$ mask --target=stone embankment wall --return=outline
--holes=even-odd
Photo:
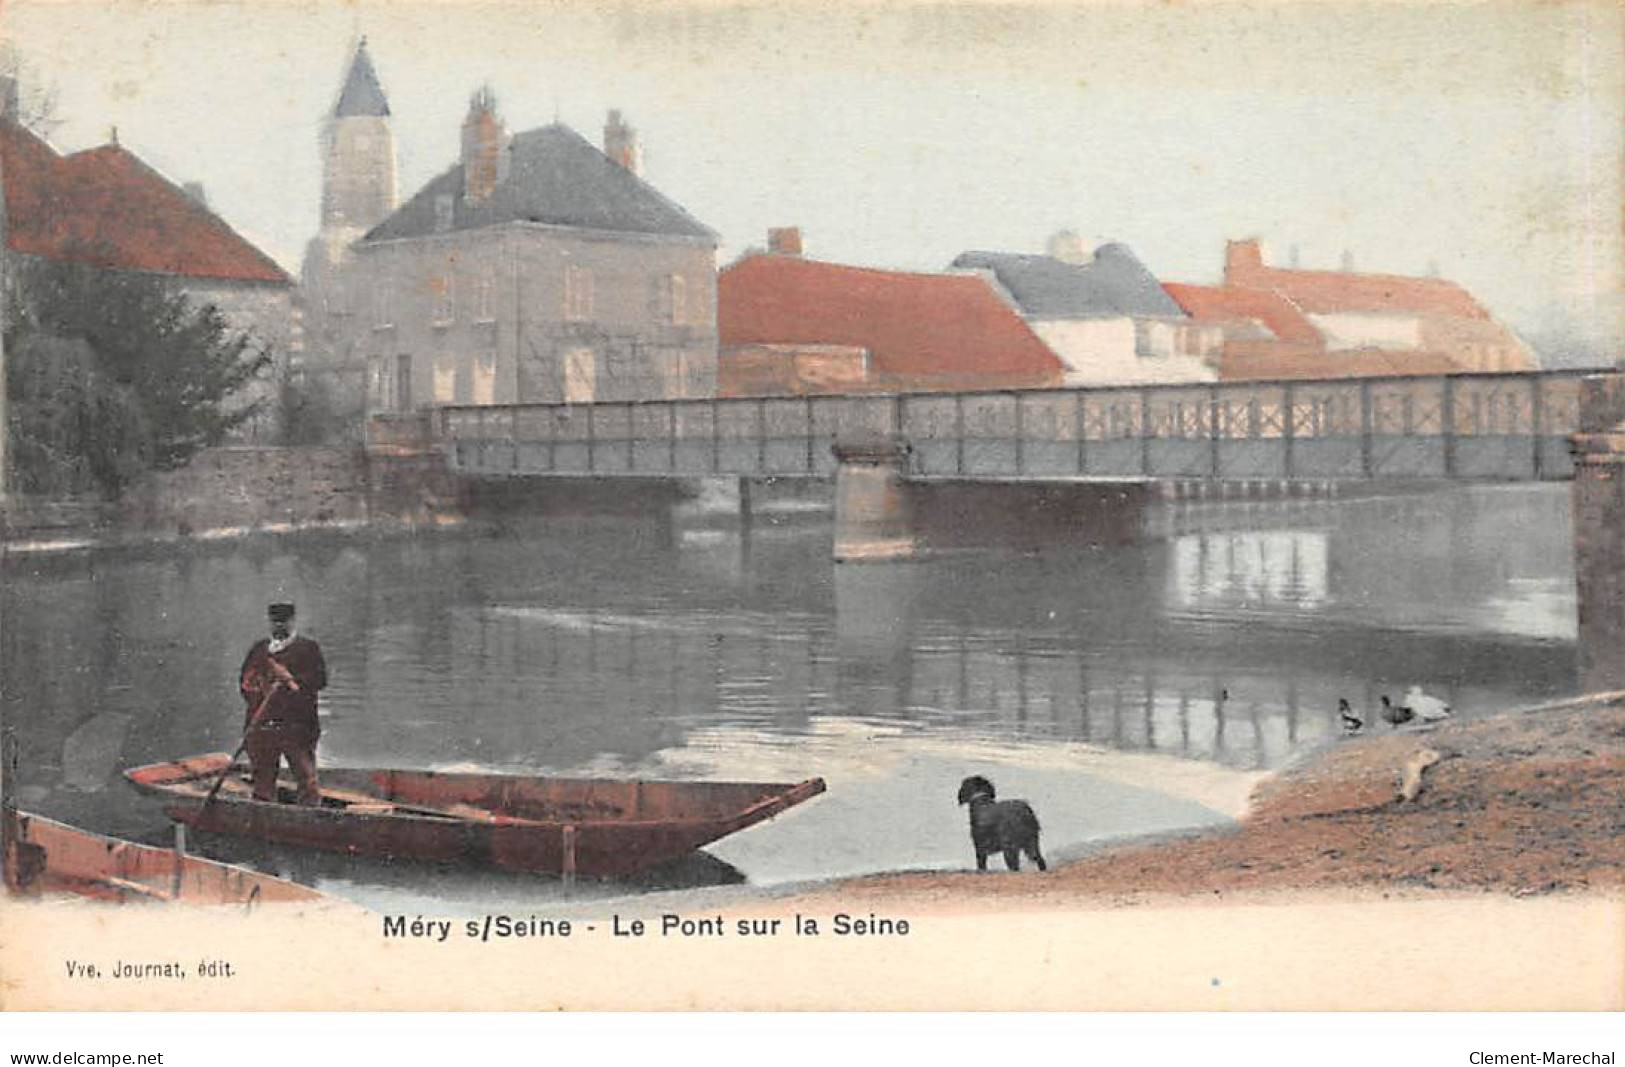
[[[352,448],[266,448],[240,447],[207,450],[182,469],[150,475],[126,494],[118,509],[118,524],[128,528],[185,534],[220,529],[298,526],[364,521],[369,518],[369,465],[364,451]]]
[[[117,502],[9,500],[0,515],[0,535],[8,542],[102,541],[285,531],[377,524],[456,522],[464,512],[466,493],[437,451],[404,448],[369,451],[351,447],[229,447],[202,452],[184,469],[147,475]]]

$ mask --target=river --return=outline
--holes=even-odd
[[[124,767],[234,746],[241,715],[233,676],[271,600],[297,601],[300,631],[321,641],[330,667],[320,759],[338,764],[697,779],[826,777],[829,793],[638,884],[576,887],[577,895],[739,881],[764,885],[883,869],[968,866],[971,849],[955,794],[960,777],[977,772],[1038,808],[1051,859],[1078,854],[1117,838],[1218,824],[1235,815],[1257,774],[1339,736],[1338,698],[1361,710],[1417,684],[1466,715],[1568,695],[1576,688],[1572,540],[1567,486],[1519,485],[1364,498],[1160,505],[1142,542],[1125,546],[1057,546],[1033,553],[967,552],[904,564],[833,565],[827,515],[763,514],[746,532],[720,516],[519,518],[416,537],[314,537],[6,559],[0,637],[4,719],[22,743],[16,795],[24,807],[99,831],[165,842],[164,817],[119,778]],[[205,839],[204,852],[263,866],[379,908],[464,909],[559,898],[556,881],[327,857]]]

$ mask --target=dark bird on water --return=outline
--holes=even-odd
[[[978,775],[965,778],[958,792],[958,804],[969,804],[969,824],[978,870],[987,870],[987,856],[1002,852],[1007,868],[1012,871],[1019,870],[1021,853],[1026,851],[1041,872],[1048,868],[1039,846],[1040,827],[1037,817],[1028,803],[1022,800],[997,801],[994,786],[988,779]]]
[[[1411,721],[1414,717],[1414,713],[1411,708],[1392,704],[1388,696],[1385,694],[1380,697],[1382,707],[1381,716],[1389,725],[1395,727]]]
[[[1359,732],[1364,726],[1363,720],[1353,712],[1349,702],[1343,698],[1339,698],[1338,709],[1342,725],[1346,734],[1353,734]]]

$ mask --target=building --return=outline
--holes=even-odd
[[[1463,287],[1444,279],[1269,267],[1257,239],[1228,242],[1222,286],[1166,284],[1166,292],[1196,321],[1221,330],[1218,370],[1222,379],[1327,378],[1537,370],[1535,354],[1514,332],[1497,322]]]
[[[154,170],[114,139],[103,146],[63,156],[38,136],[11,119],[9,110],[0,120],[0,165],[3,169],[7,217],[6,248],[13,255],[87,264],[101,268],[144,273],[167,278],[197,306],[215,305],[231,328],[247,333],[280,364],[297,342],[290,277],[274,262],[208,208],[198,187],[184,190]],[[275,430],[274,412],[269,412],[240,431],[248,439],[269,437]],[[274,376],[267,377],[245,401],[271,399]]]
[[[1109,242],[1086,254],[1077,236],[1065,231],[1051,238],[1047,255],[971,251],[956,257],[951,268],[979,273],[1014,307],[1066,365],[1065,383],[1074,387],[1215,380],[1216,374],[1207,357],[1218,348],[1219,332],[1211,326],[1193,322],[1127,246]]]
[[[304,349],[299,355],[300,371],[319,382],[338,421],[358,432],[365,406],[366,352],[357,344],[358,332],[354,327],[355,299],[346,287],[345,272],[351,260],[351,247],[398,207],[396,153],[389,105],[363,38],[358,44],[322,134],[323,179],[319,234],[305,248],[297,301],[303,327]]]
[[[1053,387],[1061,384],[1066,368],[1021,317],[978,277],[964,274],[926,274],[870,269],[809,260],[801,255],[798,231],[774,230],[767,253],[749,254],[721,272],[718,284],[720,345],[719,393],[725,396],[830,392],[963,391]]]
[[[509,136],[489,89],[474,94],[462,130],[461,157],[351,246],[352,261],[344,272],[355,347],[366,356],[370,410],[407,411],[423,405],[603,401],[712,396],[716,387],[716,238],[714,233],[638,177],[635,134],[615,111],[605,127],[606,152],[559,123]]]

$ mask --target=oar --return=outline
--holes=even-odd
[[[283,687],[283,682],[279,678],[271,687],[250,715],[239,744],[206,796],[199,808],[197,817],[200,819],[230,773],[237,760],[245,750],[249,735],[269,705],[273,696]]]

